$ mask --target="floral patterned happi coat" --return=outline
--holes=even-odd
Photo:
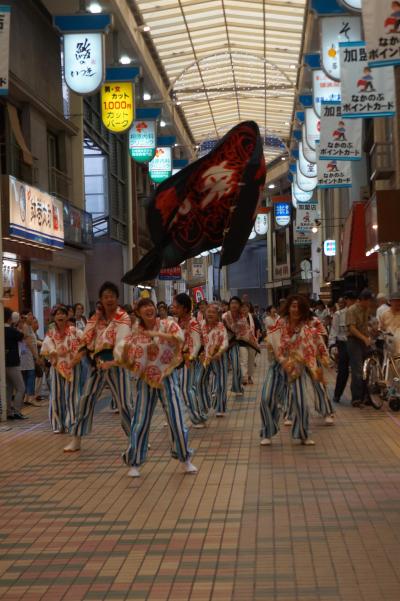
[[[183,356],[184,360],[190,362],[195,360],[200,350],[201,346],[201,331],[200,324],[193,316],[188,318],[179,319],[178,324],[184,333],[185,340],[184,341],[183,352]]]
[[[73,368],[72,363],[82,344],[82,332],[72,325],[67,324],[63,334],[59,330],[54,324],[50,327],[43,341],[41,348],[41,354],[47,358],[52,359],[51,355],[55,354],[56,358],[52,363],[57,372],[65,379],[70,382],[73,380]]]
[[[290,379],[295,379],[299,377],[303,369],[307,368],[314,380],[323,381],[321,365],[325,366],[329,366],[329,355],[323,337],[327,335],[325,328],[317,318],[313,318],[307,322],[300,324],[297,328],[292,329],[288,320],[284,318],[280,318],[275,325],[268,331],[267,338],[267,345],[272,352],[276,360],[280,363],[285,363],[289,367]]]
[[[237,319],[234,319],[230,311],[227,311],[223,316],[223,321],[230,335],[231,339],[235,339],[236,341],[245,343],[245,345],[250,346],[259,352],[259,346],[257,341],[252,331],[252,329],[246,317],[241,316]]]
[[[130,334],[118,343],[114,350],[114,357],[121,365],[132,371],[152,388],[161,388],[163,379],[170,375],[175,368],[182,363],[182,350],[184,343],[184,332],[174,320],[157,318],[156,323],[152,331],[158,331],[175,336],[175,342],[159,337],[151,337],[143,326],[139,325],[132,330]]]
[[[229,343],[227,330],[222,322],[218,322],[215,326],[211,326],[203,322],[201,331],[203,344],[204,348],[204,356],[203,365],[207,367],[217,354],[219,355],[228,350]]]
[[[88,321],[84,331],[81,347],[85,347],[92,357],[100,352],[108,349],[112,350],[119,340],[130,334],[131,330],[131,321],[128,314],[122,308],[118,307],[111,320],[107,321],[104,316],[93,315]]]

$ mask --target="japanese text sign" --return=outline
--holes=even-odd
[[[130,156],[137,162],[142,163],[151,161],[154,158],[156,150],[156,121],[138,120],[133,122],[133,124],[129,132],[129,148]]]
[[[154,158],[149,164],[149,175],[151,179],[154,183],[160,183],[170,177],[172,173],[172,151],[171,147],[157,147]]]
[[[9,86],[9,57],[10,35],[10,6],[0,6],[0,95],[7,95]]]
[[[297,171],[295,175],[296,177],[296,182],[299,188],[305,192],[309,192],[315,189],[317,185],[317,175],[313,176],[314,177],[304,175],[300,170],[299,165],[299,161],[296,161],[297,167]]]
[[[329,257],[337,255],[336,254],[336,240],[325,240],[323,245],[324,251],[324,255]]]
[[[314,192],[312,191],[306,192],[300,189],[298,186],[296,181],[293,181],[291,185],[292,191],[292,201],[293,203],[293,199],[297,202],[301,203],[302,202],[309,202],[312,198]]]
[[[181,280],[182,274],[182,270],[180,266],[176,266],[178,267],[167,268],[160,270],[158,277],[159,280],[167,280],[174,281]]]
[[[339,161],[358,160],[362,159],[362,119],[343,119],[341,105],[337,103],[328,103],[322,102],[321,131],[320,149],[319,158],[322,160],[329,160],[333,158]]]
[[[315,150],[317,144],[320,138],[320,117],[316,113],[313,108],[305,108],[305,121],[303,125],[303,138],[311,149]]]
[[[101,110],[103,123],[107,129],[115,133],[120,133],[125,131],[130,128],[134,117],[134,86],[132,82],[107,82],[102,86],[101,93]]]
[[[84,33],[64,33],[63,42],[64,64],[64,78],[69,88],[73,91],[81,95],[92,94],[97,91],[103,82],[105,73],[104,58],[104,34],[97,32],[93,33],[88,32]]]
[[[266,213],[258,213],[255,221],[254,228],[255,232],[259,235],[263,235],[267,234],[268,230],[268,214]]]
[[[363,19],[369,66],[374,67],[400,64],[400,2],[394,2],[390,0],[364,0],[363,5]]]
[[[330,160],[318,160],[318,187],[323,189],[332,188],[348,188],[352,186],[352,182],[351,161],[337,161],[335,158]]]
[[[293,242],[295,246],[310,246],[312,243],[312,241],[310,232],[296,229],[294,229],[293,234]]]
[[[328,101],[341,101],[341,89],[340,82],[334,80],[327,76],[323,70],[318,69],[313,71],[313,96],[314,110],[319,118],[321,115],[321,103],[323,100]]]
[[[298,165],[301,172],[303,176],[310,177],[316,177],[317,171],[316,162],[309,162],[305,157],[303,151],[303,143],[299,142],[298,148],[299,150],[299,154]]]
[[[361,39],[361,19],[357,16],[352,16],[344,15],[339,17],[324,17],[320,19],[321,35],[321,48],[322,66],[326,74],[331,78],[340,82],[339,42],[343,42],[356,41]]]
[[[365,42],[351,42],[346,44],[340,44],[341,52],[340,57],[342,68],[342,117],[368,117],[391,116],[395,114],[395,84],[393,67],[384,67],[372,70],[368,63]]]
[[[9,208],[10,212],[9,229],[10,235],[32,242],[55,249],[64,247],[63,205],[61,201],[45,192],[33,187],[10,176],[9,179]]]
[[[317,159],[316,150],[312,150],[308,145],[306,140],[303,136],[302,143],[302,152],[304,156],[304,157],[307,161],[312,163],[316,163]]]
[[[291,214],[290,205],[287,203],[279,202],[274,205],[275,217],[276,224],[279,226],[285,226],[289,224],[291,218]]]
[[[296,215],[295,228],[300,231],[306,232],[310,232],[314,226],[317,219],[319,219],[320,215],[317,203],[303,203],[297,207],[296,211]]]

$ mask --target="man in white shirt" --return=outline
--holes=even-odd
[[[376,297],[377,303],[376,317],[378,321],[379,325],[380,328],[381,326],[381,318],[386,311],[391,308],[387,302],[387,298],[385,294],[381,292],[379,293],[378,293]]]
[[[339,309],[333,315],[328,344],[329,348],[336,346],[338,353],[338,358],[337,375],[333,400],[334,402],[339,403],[347,383],[349,375],[349,357],[347,347],[347,334],[346,317],[347,309],[356,302],[357,298],[355,292],[349,291],[338,301]]]

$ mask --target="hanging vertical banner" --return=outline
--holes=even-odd
[[[298,187],[296,179],[292,182],[291,186],[292,192],[292,202],[294,198],[298,203],[308,202],[311,201],[313,195],[313,191],[306,192],[302,190]]]
[[[275,220],[276,224],[281,227],[284,227],[288,225],[291,219],[291,211],[290,204],[286,202],[278,202],[274,204]]]
[[[170,177],[172,173],[172,151],[171,147],[157,147],[154,158],[152,160],[149,164],[149,175],[152,181],[158,184],[162,182]]]
[[[258,236],[259,235],[266,235],[268,231],[268,213],[266,212],[268,209],[259,208],[258,211],[254,226],[254,229]]]
[[[322,102],[321,130],[321,134],[319,158],[325,160],[335,159],[339,161],[357,160],[361,160],[362,156],[362,119],[342,119],[342,113],[341,104]]]
[[[107,129],[115,133],[120,133],[125,131],[130,128],[134,117],[134,105],[135,99],[133,83],[128,81],[118,81],[116,82],[106,82],[101,89],[101,113],[103,123]]]
[[[369,1],[365,0],[363,4],[363,20],[368,57],[369,66],[376,67],[400,64],[400,2],[393,2],[390,0]]]
[[[310,232],[315,225],[316,220],[320,219],[320,212],[317,203],[304,203],[299,205],[296,211],[296,215],[295,226],[296,230],[306,232]]]
[[[0,6],[0,95],[7,95],[9,86],[9,58],[10,36],[10,16],[11,6]]]
[[[340,73],[339,48],[339,42],[359,41],[362,37],[361,32],[361,19],[357,16],[348,16],[347,14],[337,17],[324,17],[320,19],[321,51],[322,65],[323,69],[328,76],[336,81],[340,81],[341,77]]]
[[[312,72],[313,80],[313,102],[314,110],[319,118],[321,115],[321,103],[323,100],[328,101],[341,101],[341,89],[340,82],[334,80],[327,76],[322,69],[317,69]]]
[[[322,189],[333,188],[348,188],[352,186],[352,182],[351,161],[338,161],[335,159],[330,160],[318,160],[318,187]]]
[[[140,163],[149,162],[154,158],[157,144],[156,145],[157,138],[156,125],[156,121],[139,120],[134,122],[129,132],[129,149],[130,155],[136,162]]]
[[[303,140],[305,136],[306,142],[311,149],[314,150],[316,149],[316,145],[319,141],[320,137],[320,118],[316,113],[313,108],[305,108],[305,121],[303,127]]]
[[[368,63],[366,48],[364,42],[340,43],[341,50],[342,80],[342,116],[348,118],[390,116],[395,115],[395,83],[393,67],[384,67],[372,70]]]
[[[84,33],[65,33],[63,39],[64,73],[65,82],[71,90],[81,95],[92,94],[98,90],[104,80],[105,73],[104,52],[104,34],[100,32],[88,32]]]
[[[300,141],[298,146],[299,152],[299,156],[298,165],[301,172],[304,176],[309,177],[316,177],[317,173],[317,168],[316,163],[308,161],[305,157],[303,151],[303,143]]]
[[[299,188],[305,192],[309,192],[315,189],[317,185],[317,176],[312,177],[306,176],[300,171],[299,165],[299,161],[296,161],[297,170],[296,175],[296,182]]]
[[[316,152],[316,150],[312,150],[308,145],[306,140],[303,136],[302,143],[302,148],[304,156],[306,160],[312,163],[316,163],[317,159]]]
[[[339,3],[346,9],[356,12],[361,12],[362,10],[362,0],[339,0]]]

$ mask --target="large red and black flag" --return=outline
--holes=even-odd
[[[154,248],[141,259],[133,269],[125,274],[122,281],[132,285],[155,278],[161,269],[176,266],[202,252],[222,245],[220,267],[238,260],[247,241],[254,223],[260,194],[265,182],[266,170],[263,152],[263,144],[257,124],[251,120],[237,125],[226,134],[210,153],[189,165],[159,185],[151,198],[147,211],[147,221]]]

